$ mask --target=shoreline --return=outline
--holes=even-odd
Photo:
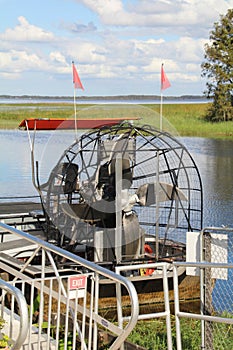
[[[208,122],[204,119],[209,103],[197,103],[193,101],[186,102],[182,101],[178,103],[163,103],[163,118],[177,131],[180,136],[217,138],[233,140],[233,121],[213,123]],[[61,118],[68,119],[74,117],[74,107],[72,102],[65,103],[59,102],[42,102],[12,103],[4,104],[0,102],[0,129],[17,129],[22,119],[37,118]],[[131,104],[133,110],[138,108],[139,113],[146,111],[150,113],[140,114],[140,124],[147,124],[158,128],[158,120],[160,112],[160,103],[143,103]],[[101,109],[105,104],[77,103],[77,115],[83,118],[91,117],[92,110],[97,110],[100,106],[99,114],[93,118],[104,117]],[[111,117],[115,117],[118,112],[126,107],[124,113],[129,113],[130,104],[122,102],[121,104],[112,104],[113,110]],[[106,103],[109,107],[110,103]]]
[[[76,96],[77,101],[83,100],[84,101],[104,101],[102,102],[119,100],[123,101],[141,101],[146,100],[153,101],[160,101],[162,96],[158,95],[114,95],[112,96]],[[0,105],[3,99],[7,101],[12,100],[12,102],[17,102],[21,100],[27,100],[32,103],[35,101],[43,101],[47,100],[52,102],[59,101],[63,100],[73,102],[74,98],[73,96],[51,96],[29,95],[17,95],[19,96],[11,95],[0,95]],[[182,95],[180,96],[163,96],[163,101],[197,101],[202,100],[207,102],[211,101],[202,95]]]

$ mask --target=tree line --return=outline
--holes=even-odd
[[[205,49],[204,60],[201,66],[202,70],[202,76],[207,78],[205,94],[208,98],[212,98],[213,100],[206,114],[206,119],[213,122],[220,121],[226,121],[233,120],[233,9],[229,9],[225,15],[221,15],[219,22],[215,22],[213,28],[210,33],[209,39],[209,43],[205,45]]]

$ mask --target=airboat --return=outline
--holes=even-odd
[[[200,231],[202,227],[203,195],[200,175],[197,167],[191,155],[168,124],[163,123],[163,129],[146,124],[142,125],[142,116],[144,121],[149,113],[150,121],[155,112],[141,106],[127,106],[125,120],[122,114],[123,107],[118,105],[115,109],[108,105],[85,109],[88,116],[104,115],[100,127],[84,131],[77,136],[57,159],[44,181],[40,180],[40,164],[35,159],[34,140],[29,140],[32,146],[31,151],[32,175],[34,186],[38,192],[41,204],[29,212],[35,228],[31,229],[31,222],[28,229],[23,215],[19,213],[22,217],[22,230],[39,235],[49,242],[97,264],[125,276],[133,282],[138,292],[142,294],[163,290],[162,273],[153,263],[162,262],[167,264],[167,274],[172,289],[173,262],[186,260],[186,232]],[[25,261],[27,250],[7,242],[2,244],[2,252]],[[100,282],[100,297],[115,296],[116,287],[103,278]],[[74,266],[64,259],[56,259],[57,269],[75,273],[79,271],[80,266]],[[178,272],[181,283],[187,277],[185,268],[180,267]],[[108,119],[112,117],[122,119],[117,123],[106,123],[105,111]],[[40,264],[38,256],[34,264]]]
[[[198,169],[191,155],[179,139],[170,133],[148,125],[139,125],[126,120],[114,125],[105,124],[98,128],[86,131],[66,149],[51,172],[46,182],[39,182],[38,165],[34,171],[35,164],[33,154],[32,159],[35,186],[40,196],[42,205],[46,240],[98,264],[114,271],[118,268],[124,266],[124,274],[133,281],[139,293],[151,292],[150,285],[161,284],[161,270],[150,268],[143,269],[143,264],[161,261],[167,262],[169,275],[172,279],[172,263],[176,260],[185,260],[186,248],[186,232],[199,231],[202,227],[202,185]],[[102,294],[112,295],[115,289],[108,285],[107,281],[101,280]],[[67,268],[66,261],[56,261],[60,268]],[[181,281],[185,276],[185,270],[180,269]],[[132,266],[137,266],[142,264],[140,269],[132,270]]]

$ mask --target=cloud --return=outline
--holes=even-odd
[[[70,80],[71,68],[71,61],[74,60],[84,85],[87,80],[94,95],[99,88],[105,94],[111,94],[118,87],[124,94],[126,89],[132,88],[132,94],[136,90],[140,92],[140,88],[144,89],[141,83],[146,82],[144,86],[148,92],[155,91],[154,85],[159,83],[159,79],[161,63],[165,63],[165,68],[175,92],[175,86],[179,85],[185,90],[185,84],[195,83],[200,86],[201,64],[204,52],[204,43],[208,41],[208,32],[213,27],[213,23],[219,19],[219,13],[226,13],[226,7],[233,6],[233,0],[226,1],[220,0],[155,0],[75,0],[78,4],[82,3],[82,11],[81,22],[72,19],[71,23],[64,22],[52,32],[32,23],[22,15],[18,19],[18,24],[14,27],[5,29],[0,35],[1,58],[0,63],[0,76],[18,79],[21,75],[23,81],[30,71],[44,83],[44,78],[53,81],[61,81]],[[92,85],[93,80],[98,82],[97,86]],[[125,83],[120,87],[120,81]],[[90,90],[85,88],[85,92]]]
[[[62,65],[66,65],[66,59],[64,55],[57,51],[53,52],[52,51],[49,55],[51,61],[57,63],[61,63]]]
[[[201,39],[193,39],[190,37],[188,37],[184,36],[186,37],[181,37],[174,43],[173,47],[175,54],[175,58],[180,62],[188,62],[192,63],[201,62],[199,61],[203,58],[204,52],[204,45],[206,41],[207,40]]]
[[[121,0],[81,0],[82,3],[89,8],[94,12],[98,14],[105,24],[110,24],[111,22],[115,23],[114,19],[118,14],[120,15],[124,15],[125,13],[122,2]],[[118,20],[119,22],[119,17]]]
[[[36,71],[40,71],[45,69],[45,65],[44,67],[45,62],[41,60],[42,59],[35,54],[30,54],[24,50],[19,51],[17,50],[9,50],[8,52],[4,52],[1,54],[1,58],[0,75],[6,77],[13,79],[19,77],[23,72],[32,70]]]
[[[85,33],[95,32],[97,29],[93,22],[89,22],[87,25],[79,23],[70,23],[72,24],[66,23],[62,23],[61,27],[62,26],[65,30],[66,29],[71,32],[76,34],[78,33],[82,33],[87,34]]]
[[[14,29],[9,28],[2,34],[0,35],[0,39],[3,40],[7,41],[30,42],[50,42],[55,39],[53,33],[44,30],[36,26],[29,23],[25,17],[21,16],[17,18],[19,23]]]
[[[19,74],[27,71],[50,72],[50,74],[58,74],[65,75],[70,74],[70,64],[73,59],[78,67],[81,76],[88,78],[113,78],[132,79],[136,77],[140,77],[144,80],[155,80],[160,71],[161,62],[165,63],[166,69],[170,75],[176,77],[180,70],[185,70],[188,62],[187,76],[194,74],[201,75],[197,70],[197,66],[201,61],[203,53],[201,45],[203,41],[193,39],[188,37],[184,37],[168,42],[164,38],[156,39],[151,38],[146,40],[120,38],[115,35],[106,35],[101,42],[86,40],[80,40],[64,39],[56,37],[55,45],[51,46],[49,50],[40,46],[40,51],[36,52],[31,51],[30,40],[23,50],[17,49],[8,51],[3,59],[6,67],[14,66],[12,73]],[[1,62],[0,69],[4,69]]]
[[[78,0],[99,16],[101,22],[105,25],[128,27],[136,26],[154,28],[159,29],[159,27],[176,28],[180,33],[185,29],[191,32],[195,29],[196,32],[209,28],[220,14],[225,14],[228,8],[233,8],[233,0],[226,1],[222,0],[176,0],[145,0],[124,2],[120,0]]]

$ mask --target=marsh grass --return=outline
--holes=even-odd
[[[200,104],[167,104],[163,105],[163,115],[175,128],[181,136],[197,136],[202,137],[225,138],[233,138],[233,121],[227,122],[212,123],[205,120],[205,115],[210,104],[204,103]],[[159,113],[159,105],[150,105],[150,107]]]
[[[198,104],[193,103],[189,104],[163,104],[163,116],[177,131],[179,135],[184,136],[206,137],[217,138],[233,138],[233,121],[215,123],[207,122],[204,117],[209,105],[208,103],[204,103]],[[74,117],[74,109],[72,103],[34,103],[30,104],[0,104],[0,129],[12,129],[17,128],[21,120],[31,118],[70,118]],[[147,124],[158,127],[158,120],[160,112],[160,104],[147,104],[143,106],[145,112],[139,121],[139,124]],[[81,105],[77,104],[77,113],[92,106],[87,104]],[[101,118],[101,109],[99,115],[95,113],[95,118]],[[91,117],[91,115],[81,113],[82,117]]]
[[[139,321],[128,338],[129,341],[143,347],[148,350],[167,350],[167,336],[165,319],[160,318],[152,321]],[[180,321],[182,344],[182,350],[199,350],[201,347],[201,326],[199,320],[181,318]],[[213,349],[233,349],[233,329],[231,324],[219,323],[212,323],[213,329]],[[175,316],[171,316],[171,325],[173,349],[176,349],[176,337]],[[231,314],[224,312],[221,317],[233,318]]]

